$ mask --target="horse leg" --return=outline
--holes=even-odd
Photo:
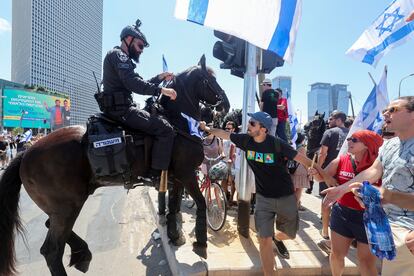
[[[84,273],[88,271],[90,263],[92,259],[92,254],[88,247],[87,243],[74,232],[72,230],[66,243],[70,246],[71,250],[71,256],[69,266],[73,266],[74,265],[76,269]],[[50,219],[48,219],[45,224],[48,229],[50,225]]]
[[[73,226],[76,219],[77,215],[68,217],[59,216],[59,214],[53,214],[50,218],[50,227],[47,234],[46,238],[40,250],[40,252],[45,258],[50,271],[52,276],[63,276],[67,275],[64,267],[62,261],[62,256],[63,258],[65,244],[69,237]]]
[[[195,230],[196,242],[193,243],[193,251],[200,256],[207,259],[207,231],[206,204],[205,199],[202,194],[197,183],[195,172],[194,171],[185,183],[184,181],[185,188],[188,192],[195,202],[197,207],[196,214],[196,223]]]
[[[180,225],[179,224],[178,219],[180,208],[182,192],[183,192],[183,186],[177,181],[175,181],[173,187],[169,191],[168,209],[167,222],[167,234],[170,239],[171,243],[175,245],[175,246],[179,246],[184,245],[186,241]]]

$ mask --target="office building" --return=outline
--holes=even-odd
[[[292,86],[292,80],[290,76],[278,76],[272,79],[272,88],[277,89],[275,88],[280,88],[283,92],[283,97],[288,98],[292,97],[291,96]]]
[[[12,66],[11,77],[12,81],[24,84],[42,86],[50,90],[66,94],[71,100],[71,124],[85,124],[88,117],[99,110],[93,95],[96,89],[93,73],[94,71],[99,81],[101,77],[103,9],[103,0],[95,0],[83,1],[79,0],[69,1],[57,0],[51,1],[31,0],[12,1]]]
[[[349,98],[349,91],[347,91],[347,85],[340,84],[336,84],[332,85],[329,83],[323,83],[319,82],[311,85],[311,91],[308,92],[308,120],[311,120],[317,110],[319,114],[320,113],[325,113],[325,119],[332,111],[337,110],[343,111],[346,114],[348,114]]]

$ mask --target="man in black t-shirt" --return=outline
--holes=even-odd
[[[328,120],[329,128],[324,133],[321,142],[321,147],[319,153],[318,159],[318,163],[322,168],[326,168],[329,164],[331,162],[337,157],[349,131],[344,124],[346,120],[346,114],[340,111],[333,111],[330,116]],[[324,208],[321,207],[322,229],[321,234],[324,239],[329,240],[329,229],[328,231],[330,216],[330,209]],[[321,196],[324,197],[324,195],[320,193],[328,187],[325,182],[319,182],[319,191]]]
[[[299,153],[284,141],[271,135],[267,134],[272,125],[272,119],[270,115],[264,112],[248,113],[251,118],[249,121],[247,134],[240,134],[230,133],[223,130],[207,127],[204,122],[199,123],[201,129],[223,139],[231,140],[234,144],[245,152],[245,157],[255,176],[256,190],[256,203],[255,222],[257,231],[259,235],[260,254],[262,263],[263,271],[265,275],[273,275],[275,266],[272,242],[273,234],[275,239],[275,243],[279,256],[285,258],[289,258],[289,253],[281,240],[294,239],[298,230],[299,218],[293,186],[291,179],[284,162],[285,158],[294,160],[308,167],[313,163],[304,155]],[[274,223],[276,215],[276,227],[278,231],[274,234]]]
[[[269,134],[276,136],[276,130],[278,122],[277,109],[278,102],[279,98],[279,93],[271,87],[271,83],[270,79],[265,79],[262,83],[264,90],[262,94],[260,105],[261,111],[268,113],[271,116],[272,120],[272,126],[270,130],[269,129]]]

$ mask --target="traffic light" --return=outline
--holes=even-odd
[[[213,51],[213,56],[218,59],[224,62],[220,64],[220,69],[236,69],[243,72],[245,71],[245,41],[241,39],[231,35],[215,30],[214,35],[223,41],[218,41],[214,44]]]
[[[262,63],[260,67],[260,62],[258,62],[259,65],[257,71],[259,73],[263,73],[268,74],[272,71],[277,67],[282,67],[284,64],[284,60],[279,56],[275,53],[269,50],[265,50],[261,49],[262,51]]]
[[[223,62],[219,65],[221,69],[231,69],[231,74],[239,77],[243,78],[246,71],[245,57],[246,41],[234,36],[215,30],[214,35],[222,41],[218,41],[214,44],[213,51],[213,56]],[[284,64],[284,60],[275,53],[269,50],[261,49],[262,53],[261,64],[258,62],[259,65],[257,69],[257,73],[264,73],[268,74],[277,67],[282,67]]]

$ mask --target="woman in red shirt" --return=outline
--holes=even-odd
[[[361,275],[378,275],[376,268],[376,258],[370,251],[363,221],[363,209],[355,199],[353,193],[349,192],[339,199],[332,208],[330,221],[331,237],[331,246],[330,263],[332,275],[342,275],[344,268],[344,259],[347,254],[353,240],[357,240],[357,254],[359,262],[359,267]],[[371,166],[377,157],[379,149],[383,142],[382,138],[374,132],[367,130],[362,130],[354,133],[347,139],[348,143],[348,153],[344,155],[339,156],[328,165],[324,170],[328,176],[334,177],[339,185],[343,184],[351,179],[360,172]],[[319,175],[315,175],[318,181],[326,180]],[[315,174],[317,170],[311,169],[310,173]]]

